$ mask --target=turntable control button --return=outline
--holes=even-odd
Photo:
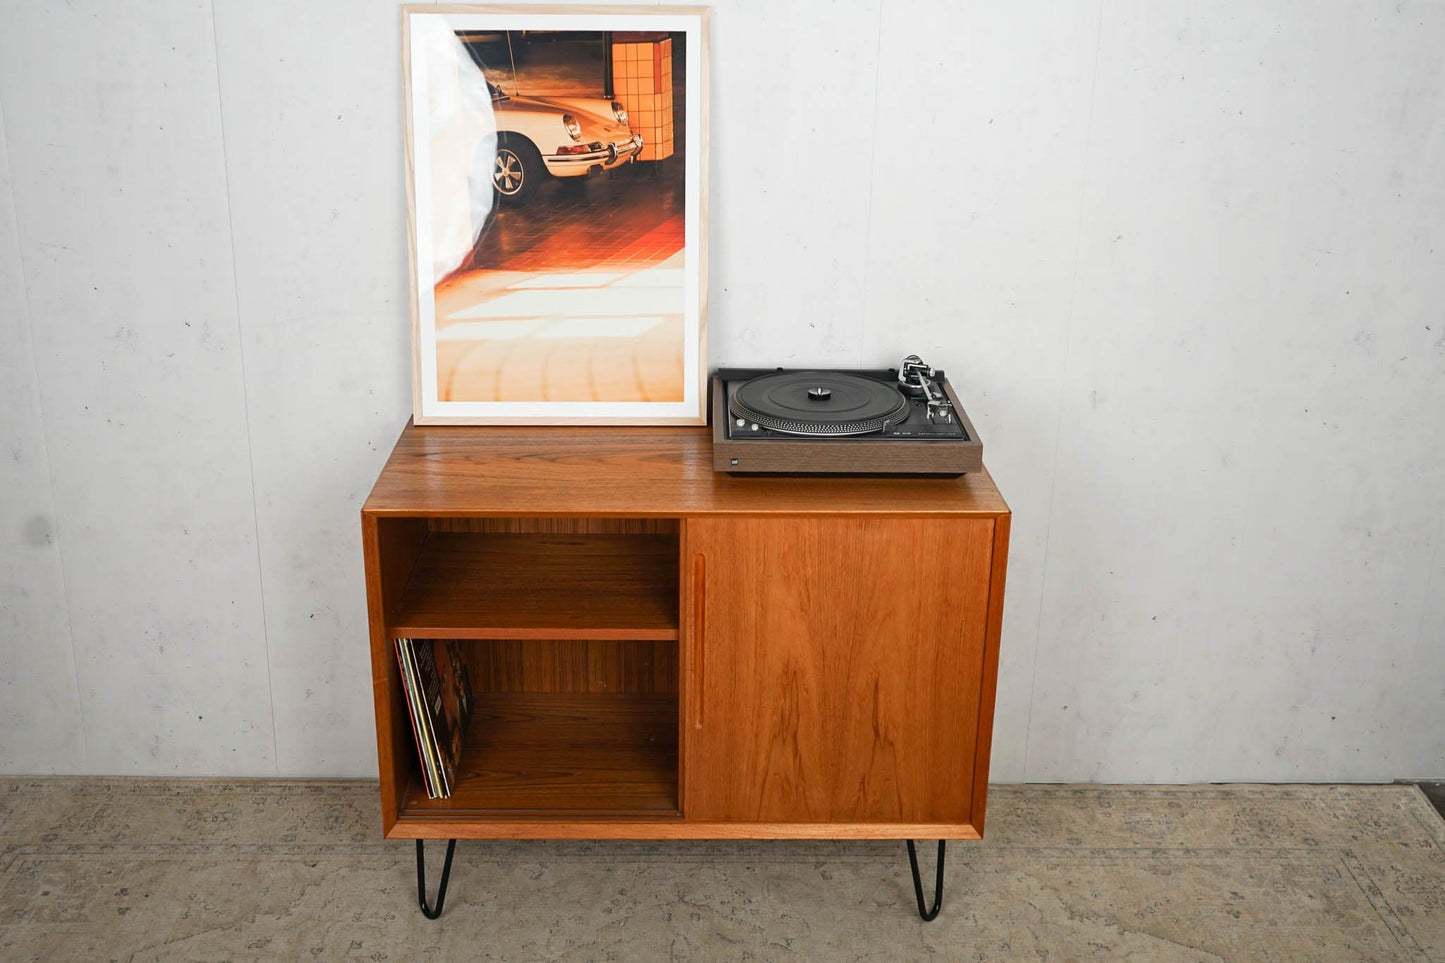
[[[745,419],[737,418],[735,421],[736,426],[740,428],[745,427],[747,423]]]
[[[758,431],[760,428],[760,424],[754,423],[749,426],[751,431]]]

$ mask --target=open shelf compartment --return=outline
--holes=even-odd
[[[466,737],[456,785],[450,798],[428,800],[417,774],[401,799],[400,816],[402,820],[436,818],[511,819],[529,817],[610,818],[636,816],[675,816],[678,812],[677,693],[475,693],[476,706]]]
[[[383,814],[388,835],[489,835],[488,827],[526,821],[603,825],[680,821],[679,694],[680,524],[668,518],[394,517],[376,519],[367,537],[381,747]],[[395,646],[397,638],[443,642],[465,662],[474,705],[449,798],[427,799]]]
[[[387,631],[391,637],[478,639],[618,639],[677,640],[678,636],[678,542],[675,534],[496,533],[428,531],[409,578],[389,618]]]

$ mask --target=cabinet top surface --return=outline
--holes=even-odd
[[[362,510],[373,515],[457,516],[478,515],[677,516],[719,514],[1002,515],[1009,509],[986,471],[951,479],[931,478],[834,476],[736,477],[713,471],[710,432],[706,427],[508,427],[417,426],[406,425]]]

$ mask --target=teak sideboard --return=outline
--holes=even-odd
[[[1010,513],[986,471],[955,478],[737,477],[714,472],[707,428],[432,427],[406,426],[361,512],[385,837],[417,840],[420,889],[424,838],[905,838],[973,839],[983,832]],[[462,639],[476,704],[452,796],[429,801],[424,791],[393,642],[396,637]],[[926,913],[914,858],[920,913]]]

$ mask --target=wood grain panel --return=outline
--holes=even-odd
[[[702,821],[658,814],[642,816],[630,815],[524,814],[473,813],[456,815],[440,812],[408,812],[386,831],[388,839],[615,839],[638,840],[669,839],[922,839],[979,840],[980,834],[969,824],[798,822],[777,823]]]
[[[981,668],[979,710],[975,756],[972,812],[970,820],[981,836],[984,830],[998,671],[1011,515],[1003,515],[995,521],[988,591],[988,608],[983,663]]]
[[[985,470],[957,478],[795,477],[736,477],[715,471],[708,428],[576,427],[424,427],[406,426],[363,509],[371,514],[428,516],[504,516],[509,515],[671,517],[706,514],[950,516],[960,514],[999,515],[1009,510]]]
[[[462,648],[474,689],[479,692],[506,693],[632,693],[661,694],[678,692],[678,645],[674,641],[565,639],[559,640],[470,640]]]
[[[988,606],[988,583],[994,534],[993,520],[689,518],[686,537],[689,554],[703,559],[702,604],[690,585],[692,681],[685,735],[687,816],[695,820],[966,823],[970,820]],[[695,661],[705,651],[705,667]]]
[[[367,586],[368,618],[377,737],[383,823],[387,832],[397,819],[401,789],[411,777],[416,762],[409,717],[392,641],[386,630],[386,613],[400,596],[417,558],[426,535],[423,520],[400,518],[378,518],[362,515],[363,559]]]

